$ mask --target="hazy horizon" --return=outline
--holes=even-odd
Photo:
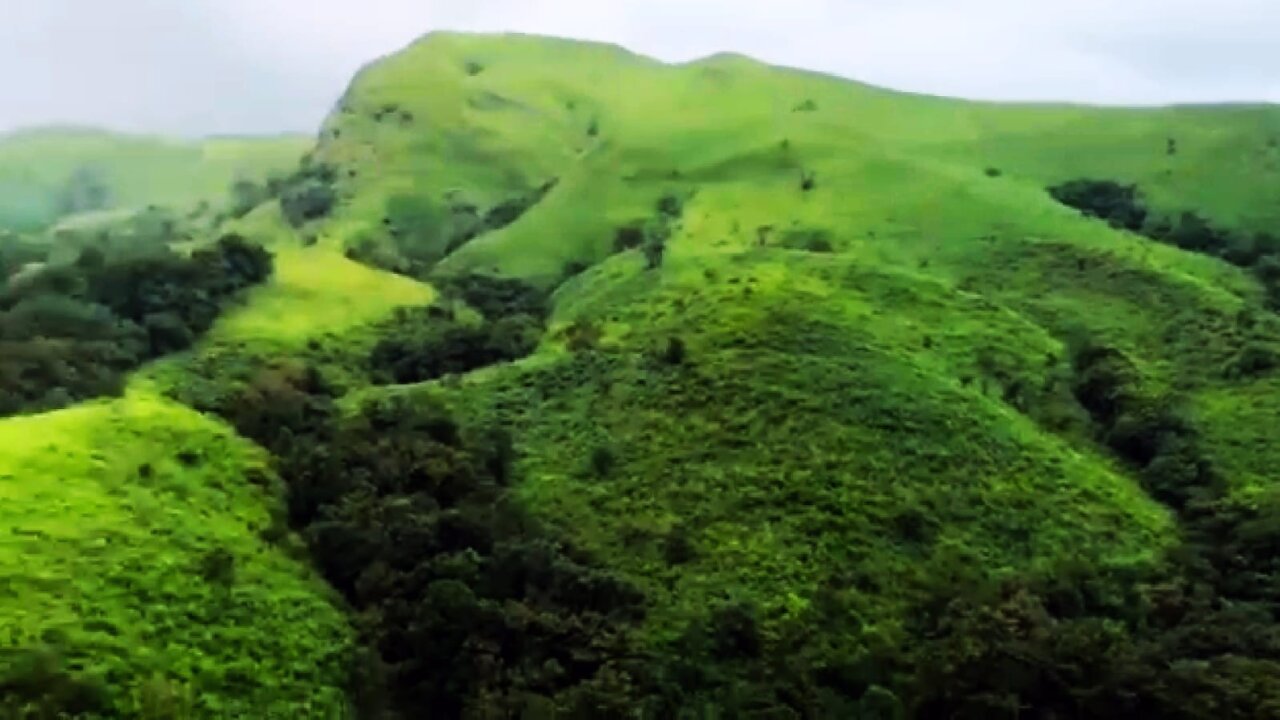
[[[681,62],[721,52],[741,53],[765,62],[822,72],[897,90],[981,100],[1139,106],[1181,104],[1280,102],[1280,56],[1270,50],[1280,43],[1280,9],[1262,0],[1223,0],[1212,5],[1184,0],[1142,0],[1122,6],[1091,0],[1055,8],[1027,7],[1012,0],[982,0],[962,9],[939,0],[876,1],[796,0],[787,3],[716,0],[655,0],[584,6],[570,0],[503,0],[430,8],[415,0],[369,0],[357,7],[334,0],[193,0],[179,4],[156,0],[120,0],[109,7],[68,0],[19,5],[19,0],[2,0],[8,16],[0,26],[0,83],[7,97],[0,107],[0,133],[35,127],[62,126],[190,137],[313,133],[359,67],[432,31],[515,32],[614,43],[664,61]]]

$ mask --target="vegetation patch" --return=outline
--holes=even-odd
[[[224,307],[245,289],[265,280],[272,271],[272,258],[263,248],[232,234],[186,258],[166,248],[109,256],[93,246],[81,252],[74,263],[33,267],[10,278],[0,301],[0,414],[50,409],[93,396],[115,394],[121,389],[124,373],[149,359],[184,349],[210,328]]]
[[[470,274],[443,278],[439,284],[443,294],[440,304],[422,308],[402,309],[379,329],[384,338],[374,349],[369,362],[377,380],[384,382],[413,383],[436,379],[448,374],[457,374],[526,356],[536,348],[544,331],[547,302],[545,293],[522,281]],[[479,313],[479,317],[465,315],[456,308],[459,302]]]
[[[1055,199],[1090,216],[1106,220],[1113,226],[1140,233],[1154,240],[1172,245],[1184,250],[1215,256],[1234,265],[1252,271],[1264,288],[1269,305],[1280,310],[1280,238],[1268,232],[1249,233],[1229,230],[1215,226],[1195,212],[1186,211],[1173,218],[1151,216],[1136,187],[1108,181],[1081,179],[1050,188],[1050,192]]]
[[[335,189],[336,171],[332,166],[321,163],[304,161],[300,168],[284,182],[280,190],[279,201],[283,215],[291,226],[300,227],[307,223],[327,216],[333,208],[337,198]]]
[[[781,246],[790,249],[818,253],[833,253],[835,249],[830,232],[824,229],[792,228],[782,234]]]

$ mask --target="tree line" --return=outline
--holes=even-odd
[[[0,256],[7,280],[0,294],[0,415],[62,407],[77,400],[120,392],[124,374],[147,360],[186,348],[211,327],[218,315],[241,291],[266,279],[272,273],[272,259],[266,249],[239,236],[229,235],[185,257],[163,245],[110,251],[94,246],[85,247],[71,262],[48,262],[48,248],[11,247]]]
[[[1149,210],[1138,187],[1109,180],[1076,179],[1049,188],[1049,192],[1056,200],[1085,214],[1106,221],[1113,227],[1130,231],[1185,250],[1215,256],[1253,273],[1263,287],[1269,304],[1275,309],[1280,309],[1280,238],[1268,232],[1249,233],[1216,226],[1196,212],[1185,211],[1173,216],[1156,215]]]

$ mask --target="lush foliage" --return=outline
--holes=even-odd
[[[412,383],[435,379],[447,374],[460,373],[526,356],[535,349],[542,335],[547,307],[545,294],[529,284],[516,280],[469,274],[443,278],[439,282],[444,295],[440,304],[424,308],[402,309],[381,330],[384,336],[372,353],[370,363],[377,377],[396,383]],[[459,302],[479,313],[479,317],[463,315],[456,307]]]
[[[617,715],[627,711],[625,663],[631,659],[626,629],[643,611],[642,596],[630,585],[594,567],[591,561],[539,527],[508,495],[514,452],[510,436],[500,429],[462,429],[438,403],[375,401],[348,418],[337,414],[323,382],[310,370],[264,372],[235,403],[223,409],[242,431],[274,449],[289,490],[289,516],[305,537],[319,569],[363,617],[360,629],[370,652],[359,671],[358,706],[371,718],[389,710],[410,717],[426,712],[447,716],[516,716],[523,712],[555,712]]]
[[[1189,251],[1217,256],[1234,265],[1252,270],[1265,289],[1269,303],[1280,310],[1280,237],[1267,232],[1249,233],[1217,227],[1195,212],[1184,211],[1175,218],[1155,217],[1148,211],[1136,186],[1125,186],[1114,182],[1080,179],[1049,189],[1055,199],[1088,215],[1106,220],[1114,226],[1141,233],[1151,238]]]
[[[334,188],[335,172],[330,166],[320,163],[309,162],[305,157],[304,162],[296,172],[284,182],[280,190],[279,201],[284,216],[289,223],[295,227],[300,227],[308,222],[322,218],[329,214],[337,199],[336,192]]]
[[[183,257],[165,248],[109,255],[94,246],[83,250],[73,264],[36,266],[11,277],[0,299],[0,344],[5,348],[0,360],[0,413],[59,407],[76,399],[115,393],[120,389],[123,373],[148,359],[183,349],[211,327],[222,308],[242,290],[265,280],[272,270],[271,257],[264,249],[237,236],[225,236],[213,246]]]
[[[1051,195],[1061,203],[1080,210],[1086,214],[1106,221],[1115,228],[1136,231],[1143,229],[1148,213],[1140,200],[1136,186],[1124,185],[1111,181],[1074,180],[1049,189]]]
[[[461,198],[451,197],[442,202],[420,192],[400,193],[388,197],[381,221],[381,228],[377,233],[367,234],[348,248],[348,257],[386,270],[413,277],[426,278],[441,260],[476,237],[511,225],[547,195],[556,185],[553,179],[528,192],[510,197],[481,212],[476,205]]]

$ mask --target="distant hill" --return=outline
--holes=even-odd
[[[311,142],[303,136],[210,139],[201,141],[183,141],[81,128],[50,127],[17,131],[0,136],[0,227],[12,230],[29,231],[44,229],[63,217],[77,212],[116,209],[138,209],[149,204],[166,205],[182,210],[194,209],[201,201],[217,205],[225,201],[232,181],[239,178],[260,180],[270,173],[288,174]]]
[[[72,558],[99,546],[89,529],[32,542],[52,521],[30,509],[64,501],[75,516],[151,522],[162,532],[108,546],[127,573],[54,564],[56,578],[84,593],[159,587],[146,603],[105,605],[112,626],[30,570],[10,584],[23,606],[51,603],[59,621],[24,620],[24,637],[69,626],[72,658],[90,668],[103,650],[121,687],[139,687],[158,664],[151,649],[179,643],[180,677],[206,713],[275,697],[277,709],[336,712],[335,656],[317,649],[342,607],[368,649],[347,697],[414,716],[523,717],[1014,717],[1270,717],[1280,705],[1280,569],[1280,475],[1280,110],[1270,105],[1133,109],[982,103],[901,93],[725,54],[672,66],[611,46],[534,37],[433,34],[363,69],[340,100],[300,169],[254,210],[221,226],[273,249],[277,273],[219,320],[193,351],[155,362],[134,374],[124,398],[0,423],[0,435],[68,438],[0,454],[0,475],[68,490],[21,498],[9,514],[23,558]],[[216,197],[243,165],[198,162],[221,143],[123,151],[143,173],[121,170],[118,192],[130,205]],[[173,547],[175,568],[229,543],[250,581],[223,601],[210,572],[177,589],[148,569],[152,553]],[[262,514],[281,505],[340,601],[310,586],[307,568],[283,581],[287,545],[262,540]],[[229,646],[214,642],[153,607],[169,596],[197,617],[224,602],[256,623]],[[161,472],[164,514],[150,497],[118,501],[117,487],[155,486],[106,461],[133,451]],[[242,493],[247,478],[276,489],[252,460],[269,450],[286,495]],[[81,151],[44,168],[54,188],[85,163]],[[171,187],[179,167],[204,167],[201,194]],[[149,632],[138,648],[114,639],[124,618]],[[271,653],[255,655],[254,632],[272,638]],[[236,655],[266,658],[255,676]],[[248,140],[229,156],[260,158]],[[319,652],[324,672],[298,673]],[[303,148],[274,156],[287,168]],[[92,134],[75,142],[119,146]]]

